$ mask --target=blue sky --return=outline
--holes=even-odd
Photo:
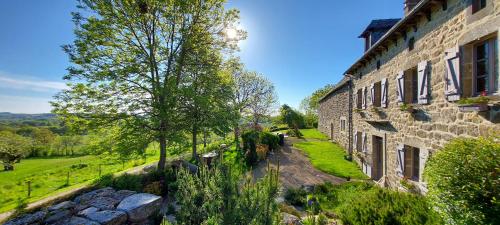
[[[403,14],[403,0],[365,0],[351,1],[329,0],[228,0],[228,8],[238,8],[241,12],[241,24],[248,32],[248,39],[241,43],[240,57],[249,70],[255,70],[265,75],[275,84],[279,97],[280,103],[298,107],[301,100],[315,90],[329,83],[335,83],[342,78],[342,73],[363,53],[363,42],[357,37],[373,18],[400,18]],[[73,39],[73,24],[71,20],[70,12],[75,10],[76,0],[26,0],[20,1],[6,0],[0,2],[0,92],[0,112],[33,113],[50,112],[49,100],[64,86],[62,79],[68,65],[68,59],[61,49],[61,45],[71,43]]]

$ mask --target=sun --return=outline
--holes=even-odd
[[[225,34],[228,39],[233,40],[237,38],[238,34],[237,30],[233,28],[230,28],[226,29],[226,30]]]

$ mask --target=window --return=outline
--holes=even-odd
[[[381,92],[382,94],[381,87],[381,82],[378,82],[374,84],[374,88],[373,105],[375,107],[381,107]]]
[[[472,3],[472,12],[473,14],[477,12],[486,7],[487,3],[487,0],[473,0]]]
[[[404,152],[404,169],[403,173],[404,177],[405,177],[414,181],[419,181],[420,165],[420,157],[419,159],[420,150],[421,149],[405,145],[404,148],[405,148]]]
[[[362,132],[357,132],[356,135],[356,149],[358,152],[362,152],[363,151],[362,148],[363,147],[362,144]]]
[[[479,43],[474,46],[473,61],[473,69],[474,95],[487,95],[495,92],[498,88],[498,72],[497,39],[490,39]]]
[[[409,51],[412,51],[414,48],[415,41],[414,37],[413,37],[409,39],[408,43],[408,47]]]
[[[362,89],[359,89],[357,92],[357,109],[362,109],[362,97],[363,99]]]
[[[404,94],[403,99],[404,103],[409,104],[413,104],[418,103],[418,72],[416,67],[415,67],[404,72]]]
[[[340,118],[340,128],[341,132],[345,132],[346,130],[346,119],[344,118]]]

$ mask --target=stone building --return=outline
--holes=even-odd
[[[346,149],[350,149],[352,137],[350,135],[352,132],[352,125],[350,116],[352,115],[352,94],[351,81],[345,77],[343,80],[333,87],[331,91],[320,101],[319,110],[321,112],[318,116],[321,123],[318,124],[318,129],[322,132],[328,135],[329,138],[345,148]]]
[[[351,136],[352,145],[347,148],[352,151],[355,159],[371,178],[386,186],[402,188],[400,180],[404,179],[413,184],[422,192],[426,191],[425,181],[422,176],[427,158],[452,139],[459,137],[489,136],[500,131],[500,104],[498,42],[500,22],[500,0],[407,0],[405,6],[405,17],[396,23],[372,44],[371,40],[364,43],[371,43],[360,59],[353,64],[345,73],[345,77],[351,81],[352,103],[351,115],[352,131]],[[345,109],[334,110],[327,106],[338,97],[337,92],[332,91],[321,100],[319,110],[321,131],[327,133],[324,127],[336,122],[337,118],[345,117]],[[340,138],[331,134],[340,131],[334,130],[330,135],[334,141],[342,143]],[[473,104],[465,105],[464,99]],[[490,99],[485,105],[484,99]]]

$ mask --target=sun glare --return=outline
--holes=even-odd
[[[238,34],[236,29],[232,28],[228,28],[225,33],[226,33],[226,37],[229,39],[236,39]]]

